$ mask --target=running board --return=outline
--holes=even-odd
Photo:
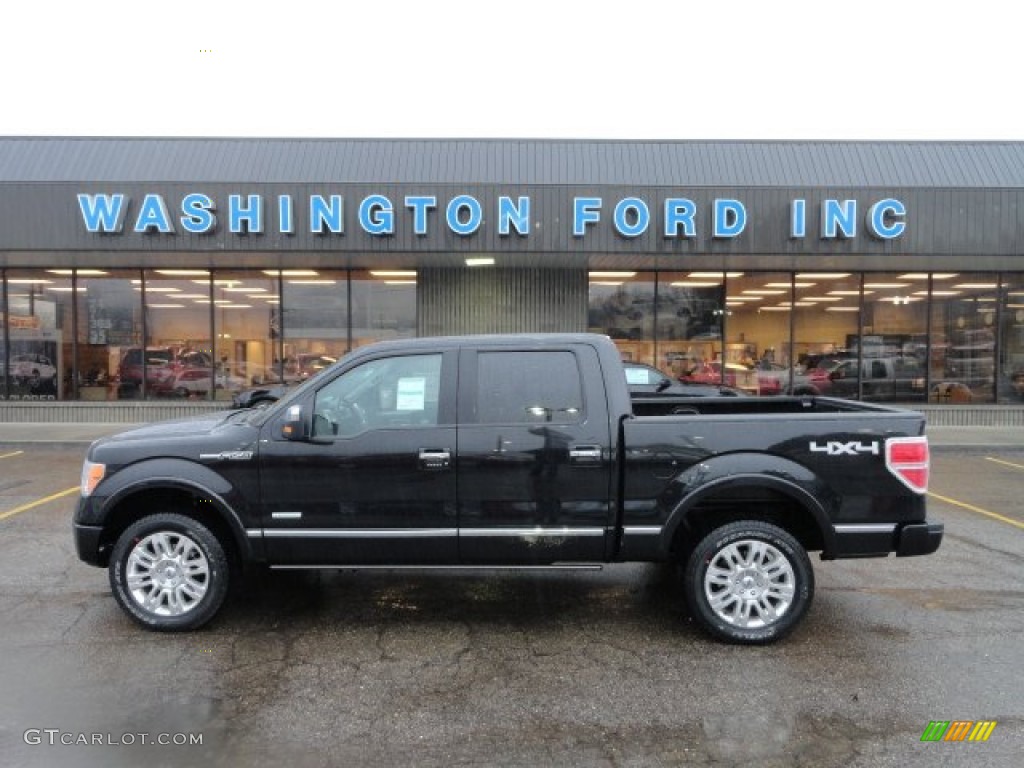
[[[598,571],[603,570],[604,565],[600,563],[586,563],[581,564],[519,565],[273,565],[269,566],[271,570],[338,570],[351,571],[364,570],[413,571]]]

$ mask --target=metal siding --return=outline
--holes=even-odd
[[[1024,240],[1024,222],[1021,217],[1020,197],[1008,191],[1003,191],[1004,200],[1000,243],[1000,250],[1006,252],[1012,252],[1015,247],[1020,251],[1020,245]]]
[[[495,269],[434,268],[421,270],[418,280],[418,336],[458,334],[528,332],[585,331],[589,290],[586,270],[580,269]]]
[[[877,152],[867,152],[862,150],[858,153],[861,162],[861,166],[864,170],[864,175],[865,179],[882,176],[882,169],[884,162]]]
[[[908,142],[625,142],[616,141],[232,139],[30,138],[0,138],[0,183],[24,181],[156,182],[377,183],[395,181],[435,183],[649,185],[675,187],[739,186],[748,187],[785,186],[1024,187],[1024,143]]]
[[[983,165],[976,161],[971,148],[964,146],[955,146],[949,156],[951,162],[956,164],[956,169],[968,185],[981,187],[998,185],[998,178],[991,176],[987,158]]]
[[[948,162],[952,168],[973,186],[981,184],[984,176],[981,174],[973,163],[969,162],[968,154],[963,147],[952,147],[948,157]]]
[[[955,243],[966,240],[962,232],[964,219],[969,201],[966,194],[958,200],[954,200],[952,195],[945,190],[937,190],[935,196],[935,215],[931,220],[937,224],[941,221],[947,222],[946,226],[935,226],[935,232],[936,238],[930,250],[935,253],[943,255],[955,252]]]

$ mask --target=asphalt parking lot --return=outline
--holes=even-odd
[[[82,565],[75,556],[69,526],[84,448],[0,448],[0,763],[7,766],[354,765],[644,766],[705,765],[810,766],[1017,766],[1024,751],[1024,577],[1024,451],[944,451],[933,456],[931,515],[947,524],[940,551],[930,557],[824,563],[814,560],[818,587],[812,611],[793,636],[766,648],[731,647],[709,640],[687,620],[672,568],[618,565],[600,572],[507,574],[374,572],[261,576],[206,631],[166,636],[142,631],[121,614],[109,592],[105,571]],[[988,742],[921,742],[930,721],[995,721]]]

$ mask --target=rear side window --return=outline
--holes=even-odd
[[[583,402],[580,377],[575,355],[568,351],[498,351],[478,353],[477,402],[477,422],[493,424],[577,423],[583,420]]]

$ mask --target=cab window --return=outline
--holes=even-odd
[[[437,425],[442,362],[441,354],[390,357],[368,361],[346,372],[323,387],[316,394],[313,415],[313,435],[317,437],[350,437],[369,430]]]
[[[489,424],[577,423],[583,420],[583,403],[580,374],[575,355],[568,351],[501,351],[497,352],[482,352],[478,355],[477,422]]]

